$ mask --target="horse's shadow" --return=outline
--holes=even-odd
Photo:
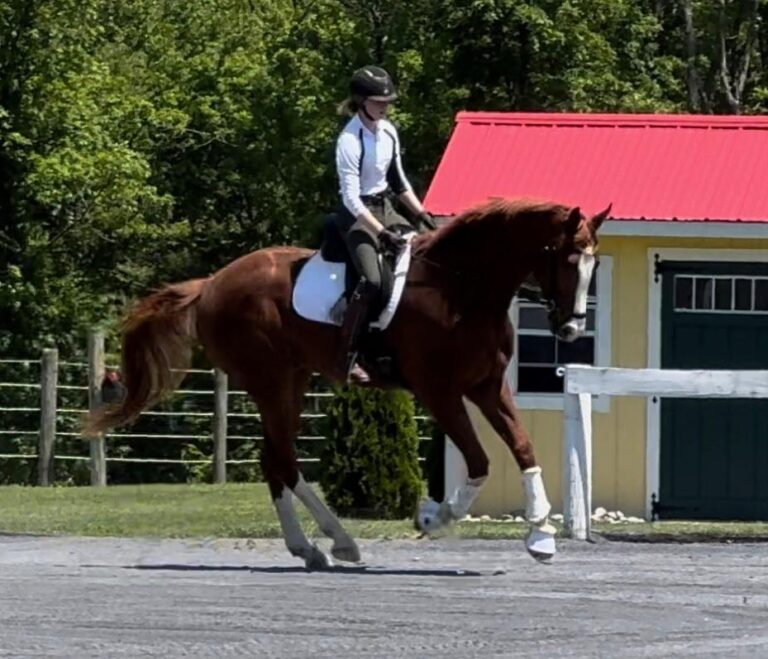
[[[159,563],[155,564],[126,565],[121,567],[129,570],[152,571],[207,572],[247,572],[261,574],[286,574],[309,573],[344,574],[370,576],[414,576],[437,577],[475,577],[484,576],[483,573],[474,570],[456,569],[430,569],[388,568],[377,566],[358,565],[354,566],[335,566],[325,569],[311,569],[300,566],[271,566],[267,567],[242,565],[215,565]],[[99,567],[97,566],[83,566],[87,567]]]

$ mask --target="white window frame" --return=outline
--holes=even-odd
[[[696,307],[676,307],[676,301],[673,301],[673,309],[675,313],[696,314],[759,315],[768,315],[768,309],[756,309],[756,282],[768,282],[768,276],[762,275],[708,275],[681,273],[674,275],[674,284],[676,288],[678,279],[687,278],[693,282],[693,298],[692,302],[695,306],[695,286],[697,280],[731,280],[731,309],[721,309],[715,308],[715,295],[712,296],[710,308]],[[749,309],[735,309],[735,284],[737,279],[751,281],[751,297]]]
[[[612,298],[613,260],[611,255],[600,255],[600,261],[596,276],[595,343],[595,360],[593,365],[606,367],[611,366]],[[563,393],[515,393],[515,401],[520,410],[563,410]],[[507,372],[507,379],[513,392],[517,392],[518,358],[518,332],[519,308],[517,300],[513,300],[509,313],[515,330],[514,354]],[[610,396],[598,395],[593,397],[593,410],[602,413],[610,412]]]

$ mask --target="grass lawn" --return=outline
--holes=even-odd
[[[265,483],[251,484],[110,486],[106,488],[76,487],[45,488],[12,486],[0,486],[0,533],[58,534],[96,536],[209,537],[264,538],[281,537],[280,529]],[[725,540],[768,539],[768,523],[657,522],[652,524],[596,525],[596,529],[615,539],[642,540]],[[412,538],[417,536],[410,520],[389,521],[346,519],[342,521],[353,536],[360,538]],[[522,538],[528,528],[522,524],[495,522],[465,522],[456,525],[455,536],[474,538]],[[317,536],[320,532],[301,504],[296,502],[300,518],[309,534]]]

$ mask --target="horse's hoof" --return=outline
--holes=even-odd
[[[533,558],[542,563],[550,563],[556,552],[555,528],[548,523],[540,527],[532,527],[525,539],[525,545],[528,552]]]
[[[446,525],[445,517],[443,508],[441,504],[430,498],[422,502],[416,514],[415,523],[416,529],[428,535],[432,535]]]
[[[331,569],[333,567],[333,563],[330,557],[323,552],[315,545],[313,545],[310,554],[305,559],[305,567],[309,570],[318,571]]]
[[[338,545],[332,545],[331,552],[334,558],[342,561],[355,563],[360,562],[361,558],[360,550],[359,549],[354,541],[347,542],[349,543]]]

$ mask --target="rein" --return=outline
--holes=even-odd
[[[526,301],[544,305],[548,311],[552,311],[556,308],[555,301],[558,292],[557,283],[557,273],[558,269],[557,254],[557,249],[551,245],[547,245],[542,251],[549,256],[549,279],[552,285],[549,296],[545,296],[539,286],[534,286],[524,281],[515,293],[518,297]],[[420,254],[413,254],[411,258],[431,266],[456,278],[469,279],[476,279],[477,275],[461,270],[450,268]],[[571,319],[578,320],[586,319],[587,314],[573,311],[570,316]]]
[[[532,285],[524,281],[519,287],[516,294],[519,298],[529,302],[542,304],[551,312],[555,306],[554,300],[557,292],[557,272],[558,268],[557,257],[557,250],[551,246],[545,246],[542,251],[550,255],[550,279],[552,283],[552,290],[550,296],[544,296],[540,288]],[[449,267],[428,258],[420,254],[412,254],[412,260],[418,260],[455,278],[470,279],[477,279],[477,274]],[[585,313],[574,313],[570,316],[575,319],[587,318]]]

